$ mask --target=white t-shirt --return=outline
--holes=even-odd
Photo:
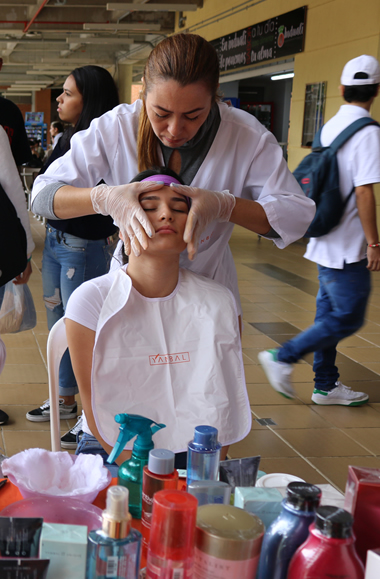
[[[353,193],[347,204],[343,217],[339,224],[325,236],[310,239],[304,257],[320,265],[331,268],[343,269],[345,263],[354,263],[366,258],[366,240],[357,209],[355,193]],[[345,199],[349,195],[353,187],[372,184],[380,182],[380,128],[376,126],[369,126],[360,130],[340,148],[337,154],[340,184],[342,195]],[[364,108],[346,103],[331,120],[326,123],[321,132],[321,146],[329,146],[334,139],[347,127],[361,117],[370,117],[369,113]]]

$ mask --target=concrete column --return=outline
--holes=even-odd
[[[118,67],[117,82],[118,86],[120,102],[130,104],[131,102],[131,97],[132,75],[132,65],[120,63],[119,62]]]

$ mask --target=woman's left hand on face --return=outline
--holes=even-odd
[[[170,187],[179,193],[190,198],[192,202],[185,229],[184,236],[184,240],[187,244],[188,254],[190,260],[194,259],[198,250],[199,241],[202,234],[212,221],[228,222],[230,218],[236,202],[236,197],[227,191],[217,192],[194,187],[180,185],[172,183]]]
[[[28,281],[32,272],[32,268],[30,260],[27,264],[26,269],[22,273],[15,277],[15,280],[12,282],[16,285],[26,284]]]

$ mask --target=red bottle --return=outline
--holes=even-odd
[[[317,509],[315,521],[310,527],[309,537],[296,551],[290,563],[288,571],[288,578],[296,579],[311,578],[324,578],[357,579],[364,578],[364,568],[354,546],[355,538],[352,532],[353,517],[343,509],[331,506],[322,506]]]
[[[193,578],[195,531],[198,502],[196,498],[187,492],[174,490],[161,490],[154,495],[150,537],[146,569],[146,578],[155,579],[183,579],[187,580]]]
[[[153,504],[153,498],[156,493],[164,489],[177,489],[178,485],[178,471],[174,468],[175,460],[175,454],[171,451],[163,449],[154,449],[149,452],[148,466],[143,467],[142,501],[141,532],[143,537],[141,561],[141,566],[145,567],[150,534]]]

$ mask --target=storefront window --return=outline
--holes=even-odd
[[[302,140],[302,146],[311,147],[315,134],[323,124],[326,94],[327,82],[322,82],[320,83],[310,84],[306,85],[304,117]]]

